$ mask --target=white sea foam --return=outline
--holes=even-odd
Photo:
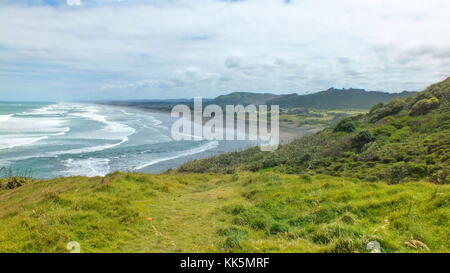
[[[3,118],[3,122],[0,122],[0,149],[7,149],[22,146],[28,146],[36,143],[39,141],[46,139],[50,136],[56,136],[64,134],[70,130],[68,126],[63,127],[65,121],[59,118],[37,117],[30,118],[13,115],[9,115],[9,119]]]
[[[10,114],[7,114],[9,115],[0,115],[0,122],[3,122],[8,120],[14,115]]]
[[[17,132],[27,133],[42,132],[47,132],[52,133],[60,131],[63,127],[65,121],[59,118],[37,117],[32,118],[20,117],[15,117],[15,116],[0,124],[0,131]]]
[[[22,133],[18,135],[16,134],[6,134],[0,135],[0,149],[8,149],[16,147],[24,146],[28,146],[36,143],[42,140],[47,139],[52,136],[61,136],[65,134],[70,131],[70,127],[66,127],[62,128],[54,128],[50,129],[46,128],[50,131],[44,134],[33,134],[32,132]]]
[[[128,137],[119,142],[111,144],[100,145],[96,146],[91,146],[82,148],[66,150],[60,151],[52,152],[45,154],[48,156],[57,156],[61,155],[78,154],[97,152],[112,148],[120,145],[128,141]]]
[[[59,136],[64,135],[68,132],[69,132],[71,128],[69,127],[65,127],[64,129],[63,127],[61,131],[56,133],[50,134],[52,136]]]
[[[83,108],[84,112],[78,113],[74,113],[70,114],[70,116],[83,118],[99,122],[105,124],[105,126],[96,132],[92,132],[91,137],[95,139],[112,140],[119,140],[118,142],[114,143],[80,148],[54,152],[50,153],[51,156],[55,156],[67,154],[79,154],[83,153],[96,152],[112,148],[120,145],[128,141],[128,137],[134,134],[136,130],[128,125],[113,121],[108,121],[104,115],[98,114],[98,109],[93,106],[88,106]]]
[[[90,138],[102,140],[118,140],[117,142],[94,146],[52,152],[41,154],[44,156],[56,156],[64,154],[75,154],[105,150],[122,144],[128,141],[128,137],[136,132],[134,128],[118,122],[107,120],[105,115],[99,114],[99,109],[95,106],[91,105],[62,103],[43,107],[27,112],[14,115],[2,115],[0,120],[5,121],[0,123],[0,149],[3,149],[30,145],[49,137],[56,137],[64,135],[72,129],[68,126],[63,126],[68,122],[67,118],[73,117],[91,120],[104,124],[104,127],[99,130],[90,132],[81,136],[74,135],[75,138]],[[55,114],[69,114],[62,116],[55,116]],[[69,113],[74,111],[78,111],[75,113]]]
[[[29,112],[24,113],[0,116],[0,149],[31,145],[22,149],[1,150],[2,156],[0,165],[11,164],[22,164],[33,167],[39,166],[37,161],[21,161],[31,158],[44,157],[48,163],[39,175],[46,178],[48,174],[67,176],[76,175],[98,176],[106,174],[112,170],[141,169],[154,164],[203,152],[215,148],[220,144],[216,141],[212,141],[205,143],[197,143],[198,147],[192,148],[187,147],[184,151],[161,153],[159,158],[149,159],[150,153],[142,153],[139,147],[160,142],[162,136],[169,138],[167,134],[160,132],[159,128],[164,126],[158,115],[149,115],[131,111],[123,111],[106,106],[77,103],[63,103],[50,105],[33,110],[17,110]],[[124,144],[126,142],[130,142],[130,153],[125,150],[110,151],[102,155],[102,151]],[[88,156],[82,154],[90,153],[99,152]],[[34,148],[30,146],[38,145]]]
[[[168,127],[161,124],[164,122],[149,114],[151,113],[139,114],[141,113],[130,114],[132,113],[128,113],[125,115],[134,115],[139,121],[142,126],[146,128],[153,128],[151,129],[158,128],[168,130]]]
[[[40,116],[45,115],[61,115],[67,113],[67,110],[69,109],[66,109],[57,104],[55,105],[51,105],[39,108],[26,112],[17,113],[16,115],[19,116],[23,116],[36,115]]]
[[[4,137],[0,137],[0,149],[8,149],[20,146],[26,146],[31,145],[41,140],[48,138],[48,136],[25,137],[15,136],[16,137],[11,136],[8,136]]]
[[[80,117],[85,119],[89,119],[95,121],[105,124],[103,128],[99,130],[101,132],[101,136],[95,136],[104,139],[109,139],[114,140],[118,139],[122,141],[122,143],[127,141],[128,139],[127,137],[135,133],[137,131],[128,125],[113,121],[106,120],[106,116],[97,113],[98,109],[91,107],[87,107],[85,112],[79,113],[74,113],[70,116]]]
[[[152,125],[156,127],[167,128],[166,126],[162,126],[161,123],[162,125],[162,121],[157,119],[153,116],[148,116],[148,120],[149,118],[151,123],[152,121]]]
[[[218,141],[211,141],[201,146],[184,151],[176,155],[157,159],[144,164],[136,167],[133,169],[137,170],[156,164],[162,162],[175,159],[182,157],[200,153],[218,147],[219,145]]]
[[[86,159],[81,159],[77,160],[73,159],[64,160],[63,162],[64,169],[59,173],[63,176],[73,176],[80,175],[92,177],[95,176],[103,176],[108,173],[110,168],[109,165],[110,160],[106,158],[88,158]]]

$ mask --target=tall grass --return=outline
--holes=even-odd
[[[268,171],[254,173],[241,172],[233,175],[199,174],[173,175],[169,174],[153,175],[126,173],[114,173],[104,177],[72,177],[30,182],[12,190],[0,190],[0,252],[67,252],[67,243],[73,241],[80,243],[82,252],[330,252],[368,252],[367,243],[375,241],[380,243],[382,252],[450,252],[450,186],[418,182],[393,185],[362,182],[357,179],[340,178],[322,175],[291,175]]]

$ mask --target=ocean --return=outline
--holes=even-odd
[[[49,178],[80,175],[87,176],[100,176],[115,171],[140,171],[161,163],[200,154],[217,148],[221,144],[217,141],[173,141],[170,136],[170,128],[173,121],[169,114],[144,111],[133,108],[83,103],[56,103],[0,102],[0,177],[4,176],[10,168],[15,175],[30,173],[35,178]]]

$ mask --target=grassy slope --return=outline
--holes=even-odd
[[[0,190],[0,252],[68,252],[65,248],[68,241],[79,241],[83,252],[216,252],[221,251],[250,252],[364,252],[368,241],[378,240],[385,252],[429,251],[414,240],[409,247],[405,242],[417,239],[435,252],[450,252],[450,186],[418,182],[395,185],[362,182],[358,180],[319,175],[313,177],[281,174],[270,171],[253,173],[242,173],[231,175],[196,174],[170,175],[153,175],[114,173],[104,178],[75,177],[32,182],[11,190]]]
[[[341,90],[332,88],[328,90],[306,95],[299,95],[295,94],[279,96],[268,101],[267,104],[272,104],[279,105],[283,108],[294,107],[304,107],[322,109],[347,109],[351,108],[360,109],[368,109],[377,103],[382,102],[387,102],[398,97],[402,98],[406,98],[415,93],[410,92],[394,93],[389,93],[373,91],[368,91],[357,89],[353,89]]]
[[[369,241],[378,240],[384,252],[450,252],[450,185],[443,185],[449,182],[450,126],[450,78],[406,100],[398,100],[374,107],[369,114],[349,119],[337,126],[351,130],[326,130],[314,136],[304,138],[283,146],[274,153],[262,153],[256,148],[187,163],[174,173],[155,175],[114,173],[104,178],[75,177],[31,182],[14,189],[0,188],[0,252],[66,252],[65,246],[70,241],[79,241],[83,252],[206,252],[227,251],[240,252],[364,252]],[[216,173],[192,174],[191,171]],[[438,184],[417,181],[431,180]],[[361,180],[382,182],[372,183]]]
[[[323,128],[331,126],[336,124],[340,120],[345,117],[358,115],[366,113],[368,111],[362,110],[322,110],[298,108],[290,108],[292,109],[285,110],[280,113],[280,122],[286,124],[300,127],[301,126],[305,126],[312,125],[319,126]]]
[[[337,127],[324,130],[313,136],[302,138],[281,146],[274,153],[263,152],[257,147],[240,152],[228,153],[206,159],[195,160],[187,163],[178,168],[177,172],[200,172],[231,173],[238,171],[253,171],[273,168],[288,173],[299,173],[312,172],[340,176],[354,177],[368,181],[388,181],[392,183],[425,179],[439,183],[450,183],[450,77],[405,100],[397,99],[386,104],[375,106],[369,113],[344,119]]]
[[[283,108],[300,107],[323,109],[347,109],[351,108],[362,109],[368,109],[379,102],[386,102],[397,97],[405,98],[411,96],[414,92],[390,93],[371,91],[367,91],[359,89],[353,89],[341,90],[332,88],[328,90],[306,95],[291,94],[283,95],[279,95],[267,93],[235,92],[215,98],[212,102],[220,105],[233,104],[231,105],[240,104],[266,104],[279,105]]]

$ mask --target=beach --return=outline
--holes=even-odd
[[[252,141],[225,140],[223,141],[217,141],[218,145],[216,147],[197,153],[188,155],[181,157],[162,161],[156,164],[153,164],[139,170],[145,173],[159,173],[169,169],[176,168],[181,165],[192,160],[206,158],[223,153],[239,151],[258,145],[256,142]],[[281,145],[286,144],[297,138],[298,138],[314,134],[323,129],[322,127],[305,125],[300,127],[281,121],[279,127],[280,143]],[[151,108],[139,106],[121,106],[124,107],[136,108],[149,113],[159,113],[169,115],[171,113],[167,110],[161,110],[161,108]],[[204,118],[202,122],[204,123],[210,119]]]
[[[70,102],[58,103],[37,103],[15,102],[2,104],[0,115],[0,167],[5,172],[10,169],[17,175],[24,173],[31,173],[33,177],[42,179],[80,175],[87,176],[102,176],[115,171],[127,171],[150,173],[160,173],[194,159],[205,158],[223,153],[243,150],[259,144],[255,141],[243,140],[209,140],[173,141],[171,134],[171,126],[176,119],[171,117],[169,112],[133,106]],[[284,144],[297,137],[314,133],[315,129],[280,125],[280,143]]]

